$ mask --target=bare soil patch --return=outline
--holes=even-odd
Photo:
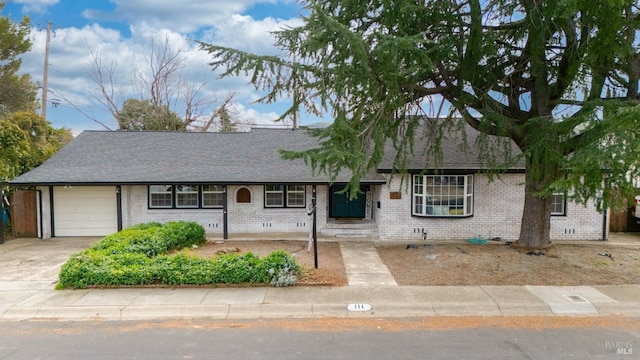
[[[431,245],[427,244],[382,246],[378,248],[378,253],[393,275],[399,285],[427,286],[432,285],[540,285],[563,286],[640,284],[640,246],[612,246],[555,244],[542,255],[527,254],[502,243],[490,244],[484,245],[460,244]]]
[[[561,286],[640,284],[640,246],[624,246],[571,244],[555,244],[543,255],[530,255],[502,243],[490,243],[486,245],[464,244],[441,244],[389,245],[376,247],[380,257],[390,270],[398,285],[411,286],[450,285],[543,285]],[[271,240],[252,241],[238,241],[210,242],[192,251],[196,256],[211,257],[220,251],[252,252],[262,257],[276,250],[283,250],[293,255],[303,270],[298,285],[346,286],[347,278],[338,242],[318,242],[318,269],[314,268],[313,249],[307,251],[307,241]]]

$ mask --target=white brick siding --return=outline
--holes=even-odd
[[[407,177],[401,187],[401,176],[394,175],[390,185],[380,187],[380,196],[381,208],[374,212],[381,240],[387,241],[402,240],[417,240],[425,238],[430,240],[465,239],[477,236],[485,238],[501,237],[506,240],[517,240],[519,233],[524,201],[524,174],[504,174],[490,182],[487,176],[475,173],[474,178],[474,216],[463,218],[431,218],[411,216],[411,179]],[[597,212],[592,203],[588,207],[567,202],[567,216],[553,216],[551,220],[551,240],[597,240],[602,238],[602,223],[603,215]],[[389,199],[392,191],[401,191],[401,199]]]
[[[244,233],[287,232],[308,232],[311,227],[311,218],[307,213],[307,207],[301,208],[264,208],[264,187],[260,185],[253,185],[249,186],[228,186],[228,234]],[[148,209],[148,199],[147,186],[122,186],[122,194],[123,227],[154,221],[162,222],[182,220],[196,222],[203,226],[208,234],[223,234],[223,209]],[[317,194],[319,206],[317,216],[319,225],[326,223],[326,207],[323,203],[326,198],[326,186],[317,186]],[[251,193],[251,203],[236,203],[236,194],[239,188],[248,188]],[[306,205],[311,204],[312,186],[308,185],[306,189]]]
[[[393,181],[388,185],[371,186],[372,214],[377,226],[380,239],[386,241],[422,240],[425,235],[427,240],[465,239],[476,236],[487,238],[500,237],[506,240],[514,240],[518,237],[524,201],[524,174],[504,174],[490,182],[485,175],[475,174],[474,179],[474,215],[466,218],[428,218],[411,216],[411,185],[408,177],[401,186],[400,176],[394,174]],[[312,217],[307,214],[307,208],[264,208],[264,187],[260,185],[228,186],[228,234],[255,233],[310,232]],[[123,227],[154,221],[163,222],[180,220],[194,221],[202,225],[208,234],[221,236],[223,232],[223,209],[148,209],[148,187],[144,185],[121,186],[122,223]],[[601,240],[603,215],[597,212],[593,203],[586,206],[567,202],[566,216],[554,216],[551,220],[551,240]],[[327,227],[329,198],[328,186],[317,186],[317,230],[319,234]],[[41,191],[43,239],[51,237],[51,223],[49,187],[37,187]],[[237,204],[236,192],[241,186],[251,190],[251,204]],[[312,196],[312,185],[306,185],[306,204],[310,205]],[[401,199],[389,199],[392,191],[401,193]]]

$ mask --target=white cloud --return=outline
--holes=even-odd
[[[127,22],[133,24],[143,24],[155,28],[169,28],[181,33],[193,34],[203,28],[215,27],[219,24],[235,14],[241,13],[257,3],[272,3],[276,1],[252,0],[216,1],[206,0],[182,0],[177,7],[174,0],[111,0],[116,6],[115,10],[111,12],[93,9],[85,10],[83,14],[86,18],[98,21],[107,19]]]
[[[205,34],[202,41],[207,42],[214,42],[219,45],[239,49],[250,52],[264,55],[279,54],[282,52],[274,46],[275,39],[271,33],[280,31],[287,27],[295,26],[301,24],[301,20],[297,19],[287,20],[281,20],[268,17],[264,19],[257,21],[250,17],[236,14],[227,19],[212,31]]]
[[[18,4],[23,4],[23,11],[28,12],[41,13],[45,11],[47,7],[53,6],[59,2],[59,0],[14,0],[12,1]]]
[[[63,97],[105,122],[109,120],[109,115],[89,94],[95,86],[86,72],[92,60],[91,51],[101,52],[105,62],[114,61],[118,63],[118,72],[115,81],[123,85],[130,85],[132,70],[145,68],[145,56],[149,55],[151,41],[161,42],[168,39],[174,49],[181,49],[189,65],[182,74],[189,80],[197,84],[206,84],[202,90],[204,96],[222,98],[226,93],[235,92],[234,107],[240,120],[254,124],[272,124],[286,105],[256,105],[250,104],[262,95],[249,83],[246,76],[219,79],[208,64],[213,60],[209,54],[198,49],[192,38],[261,54],[278,54],[279,50],[274,47],[270,32],[298,24],[300,19],[282,20],[269,17],[257,20],[240,13],[260,0],[219,1],[199,0],[186,0],[177,7],[174,1],[144,0],[111,0],[117,7],[112,13],[99,13],[94,10],[84,12],[84,16],[98,20],[117,18],[128,24],[128,34],[101,25],[97,22],[80,28],[74,27],[65,28],[55,27],[50,45],[48,86],[53,93],[48,99],[59,101]],[[33,43],[32,51],[23,56],[22,71],[30,74],[35,81],[42,82],[46,36],[46,30],[33,28],[31,36]],[[48,117],[76,130],[97,127],[87,125],[87,119],[74,121],[68,120],[70,107],[64,104],[56,108],[49,106]],[[21,3],[43,7],[55,4],[59,0],[20,0]],[[131,90],[127,97],[136,96]]]

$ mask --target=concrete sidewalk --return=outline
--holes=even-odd
[[[561,315],[584,316],[602,316],[617,315],[629,317],[640,317],[640,285],[559,287],[537,286],[441,286],[425,287],[387,286],[307,287],[274,288],[270,287],[201,289],[186,288],[172,289],[168,288],[63,290],[52,290],[50,286],[39,288],[22,288],[16,284],[0,283],[0,321],[51,320],[137,320],[182,319],[312,318],[335,317],[342,318],[361,317],[384,318],[444,316],[552,316]]]

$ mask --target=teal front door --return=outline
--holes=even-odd
[[[358,198],[350,200],[350,196],[349,192],[339,193],[346,185],[330,186],[330,212],[329,217],[336,218],[365,218],[366,200],[365,189],[361,188],[362,193],[358,194]]]

